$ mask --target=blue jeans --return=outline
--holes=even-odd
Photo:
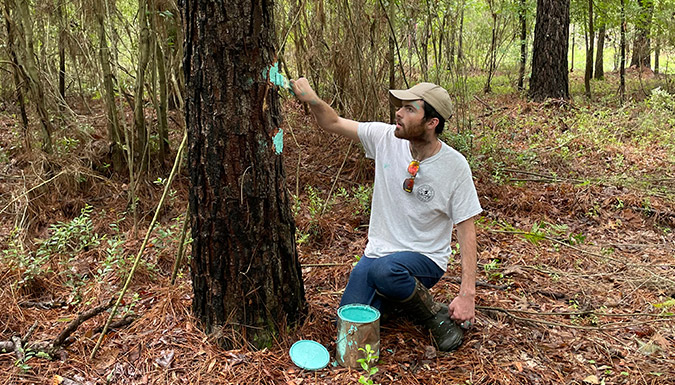
[[[398,301],[408,298],[414,292],[416,277],[425,287],[430,288],[438,282],[444,273],[440,267],[427,257],[420,253],[407,251],[394,253],[380,258],[370,258],[363,256],[351,272],[348,283],[344,291],[341,301],[340,306],[355,303],[367,304],[380,309],[383,298]]]

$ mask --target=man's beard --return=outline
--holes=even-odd
[[[413,126],[405,125],[400,121],[396,120],[397,126],[394,133],[397,138],[410,140],[411,139],[420,138],[424,135],[424,131],[423,124]]]

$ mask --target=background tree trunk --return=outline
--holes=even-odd
[[[527,5],[526,0],[520,0],[519,16],[520,34],[520,62],[518,80],[518,84],[517,86],[519,91],[524,90],[524,81],[527,59]]]
[[[64,1],[60,0],[57,5],[57,16],[59,24],[58,46],[59,66],[59,70],[58,83],[59,93],[61,97],[65,103],[65,76],[66,72],[65,67],[65,61],[66,23],[63,7],[65,7]]]
[[[574,70],[574,63],[575,49],[575,45],[576,39],[575,28],[573,24],[572,28],[572,32],[571,34],[572,38],[571,53],[571,59],[570,72],[573,72]]]
[[[593,63],[594,45],[595,35],[593,23],[593,0],[588,0],[588,29],[587,40],[586,63],[584,81],[586,97],[590,99],[591,97],[591,92],[590,81],[593,76]]]
[[[34,57],[35,53],[33,43],[33,32],[28,3],[22,0],[14,0],[14,6],[16,29],[20,51],[16,55],[23,78],[27,85],[39,116],[41,124],[42,138],[42,150],[48,153],[53,153],[51,136],[53,128],[47,108],[44,92],[43,84]]]
[[[394,36],[390,30],[389,37],[388,55],[389,65],[389,89],[396,89],[395,78],[395,45]],[[394,21],[395,3],[390,0],[387,11],[388,15],[388,20],[392,27],[393,30]],[[393,104],[389,104],[389,122],[393,124],[395,121],[395,117],[396,109]]]
[[[633,45],[633,52],[630,67],[651,67],[650,58],[650,42],[649,38],[652,19],[654,8],[654,4],[653,0],[637,0],[640,6],[640,10],[636,24],[636,33]]]
[[[491,81],[495,70],[496,64],[497,27],[497,15],[494,9],[493,10],[494,5],[492,1],[488,0],[488,5],[491,12],[492,23],[491,32],[491,39],[490,48],[488,54],[488,73],[486,83],[483,90],[484,93],[491,93]]]
[[[569,29],[569,0],[538,0],[533,49],[532,73],[529,86],[529,96],[532,100],[541,101],[547,98],[569,98],[569,85],[567,67],[567,60]]]
[[[168,126],[168,108],[167,85],[165,59],[164,49],[162,49],[160,39],[156,39],[156,50],[155,54],[158,77],[159,89],[159,108],[157,113],[158,117],[159,155],[159,159],[162,166],[165,165],[170,149]]]
[[[226,8],[218,3],[206,0],[186,0],[183,11],[185,29],[186,121],[189,137],[189,165],[191,184],[189,203],[192,217],[193,254],[192,273],[194,295],[193,310],[207,333],[221,331],[219,341],[223,347],[239,346],[241,338],[260,348],[270,345],[278,334],[299,320],[304,306],[304,289],[294,240],[295,228],[290,208],[281,157],[272,142],[280,122],[280,107],[276,90],[263,77],[275,60],[273,10],[273,3],[248,0],[231,1]]]
[[[149,61],[150,51],[150,38],[147,18],[148,8],[148,0],[139,0],[139,9],[138,13],[139,25],[139,56],[136,74],[136,81],[134,91],[134,126],[136,134],[136,145],[133,152],[135,156],[140,155],[139,162],[141,170],[146,169],[148,162],[148,134],[144,114],[144,87],[146,67]]]
[[[626,52],[626,26],[625,5],[624,0],[620,0],[620,6],[621,4],[620,13],[620,57],[619,61],[620,83],[619,90],[620,100],[623,105],[625,98],[625,74]]]
[[[110,63],[111,57],[107,41],[105,23],[105,18],[106,14],[104,0],[96,0],[95,5],[95,13],[98,27],[99,47],[99,56],[103,78],[103,83],[108,133],[108,140],[111,156],[112,166],[116,173],[124,170],[124,156],[122,146],[122,138],[119,119],[117,110],[113,80],[113,75]]]
[[[14,80],[17,103],[19,105],[21,118],[23,145],[25,151],[30,151],[32,147],[31,142],[31,136],[28,130],[28,121],[23,90],[24,86],[18,61],[16,54],[16,44],[14,28],[10,22],[9,9],[9,4],[5,3],[5,7],[3,7],[3,15],[5,20],[7,32],[7,48],[11,63],[12,63],[12,75]]]
[[[460,12],[460,21],[458,39],[457,61],[460,61],[464,59],[463,44],[463,39],[464,17],[464,3],[462,3],[462,8]]]
[[[594,78],[599,80],[604,78],[604,51],[606,28],[604,22],[599,28],[597,45],[597,49],[595,65],[594,74]]]
[[[654,66],[654,73],[657,74],[659,73],[660,67],[659,57],[661,52],[661,41],[657,40],[655,45]]]

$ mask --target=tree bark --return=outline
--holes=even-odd
[[[524,80],[526,67],[527,57],[527,4],[526,0],[520,0],[519,16],[520,32],[520,62],[518,80],[518,84],[517,86],[519,91],[524,91]]]
[[[275,60],[273,6],[271,1],[238,0],[229,2],[227,8],[223,4],[206,0],[186,0],[183,6],[185,30],[186,121],[189,139],[188,165],[191,183],[189,202],[192,218],[192,249],[193,311],[207,333],[212,333],[221,346],[232,348],[246,341],[259,348],[270,346],[278,334],[299,321],[304,307],[304,289],[294,240],[295,228],[290,208],[280,150],[273,145],[273,137],[279,135],[280,113],[279,98],[275,89],[264,77]]]
[[[135,158],[140,154],[139,162],[141,171],[148,166],[148,134],[144,114],[144,87],[146,67],[149,61],[150,51],[150,38],[147,18],[148,8],[148,0],[138,0],[139,8],[138,12],[139,26],[139,57],[137,67],[136,75],[134,107],[134,125],[136,133],[136,145],[134,151]]]
[[[620,84],[619,88],[620,100],[623,105],[625,98],[625,74],[626,52],[626,24],[625,5],[624,0],[620,0],[620,42],[620,62],[619,66],[620,78]]]
[[[590,99],[592,95],[591,94],[590,80],[593,76],[593,63],[594,45],[595,35],[593,23],[593,0],[588,0],[588,29],[587,40],[586,63],[584,81],[586,97]]]
[[[572,32],[571,34],[572,38],[571,55],[571,59],[570,72],[573,72],[574,70],[574,63],[575,47],[575,43],[576,39],[575,28],[573,24],[572,28]]]
[[[655,74],[659,74],[660,66],[659,58],[661,51],[661,44],[660,40],[657,40],[655,47],[654,64],[654,72]]]
[[[153,105],[155,106],[158,124],[157,129],[159,149],[159,162],[162,168],[165,166],[168,156],[169,148],[168,119],[167,115],[168,105],[166,69],[164,49],[162,47],[162,42],[167,40],[161,32],[160,26],[163,20],[159,15],[160,10],[156,1],[152,1],[149,7],[151,35],[150,47],[153,59],[152,64],[152,89]],[[158,101],[155,93],[159,93],[159,99]]]
[[[8,52],[12,66],[12,73],[15,86],[17,102],[20,109],[21,122],[22,126],[22,131],[23,147],[24,151],[30,151],[32,148],[28,126],[29,123],[26,111],[25,100],[23,91],[24,85],[21,78],[21,73],[16,53],[16,44],[14,27],[10,21],[9,10],[9,5],[6,3],[3,9],[3,14],[6,24],[8,45]]]
[[[387,57],[389,61],[389,89],[396,89],[395,80],[395,46],[394,35],[390,31],[389,36],[389,40],[388,53]],[[387,8],[388,18],[389,22],[392,23],[392,29],[393,29],[395,5],[394,1],[390,1],[388,10]],[[389,120],[392,125],[395,121],[395,117],[396,109],[394,105],[390,103],[389,108]]]
[[[65,48],[66,32],[65,28],[66,22],[63,15],[64,13],[62,8],[65,7],[64,1],[60,0],[57,5],[57,15],[59,23],[58,53],[59,59],[59,72],[58,83],[59,93],[61,97],[65,103],[65,76],[66,72],[65,61]]]
[[[594,74],[594,78],[599,80],[604,79],[604,47],[605,43],[606,27],[604,23],[599,28],[597,45],[597,49],[595,65]]]
[[[15,21],[19,46],[21,52],[16,55],[23,78],[27,84],[36,107],[41,124],[42,138],[42,144],[41,149],[48,154],[53,152],[51,136],[53,129],[50,118],[49,113],[47,109],[43,87],[34,57],[35,53],[33,43],[33,32],[28,3],[21,0],[14,0],[14,9],[16,17]]]
[[[529,86],[529,97],[535,101],[542,101],[548,98],[569,98],[569,85],[567,67],[567,59],[569,32],[569,0],[538,0],[533,51],[532,73]]]
[[[637,21],[635,24],[636,28],[636,33],[633,45],[633,52],[630,67],[651,67],[650,58],[650,42],[649,38],[654,6],[654,0],[637,0],[640,8]]]
[[[458,41],[457,60],[461,62],[464,58],[463,45],[463,38],[464,16],[464,9],[463,6],[460,12],[460,19],[459,34]],[[462,7],[464,4],[464,2],[462,2]]]
[[[112,167],[115,172],[122,172],[124,169],[124,157],[122,145],[122,138],[119,120],[115,98],[112,69],[110,64],[111,58],[110,52],[107,41],[105,25],[105,11],[104,0],[97,0],[95,3],[95,12],[98,30],[99,42],[99,58],[101,65],[107,121],[109,152],[110,150]]]
[[[158,117],[159,123],[158,127],[159,145],[159,155],[160,163],[164,166],[170,150],[170,147],[168,131],[168,98],[165,60],[164,51],[161,46],[160,40],[156,38],[156,50],[155,54],[159,86],[159,104]]]
[[[491,40],[490,49],[488,53],[488,74],[485,86],[484,87],[484,93],[491,93],[491,82],[496,65],[496,58],[497,22],[497,15],[493,8],[493,2],[490,0],[488,0],[488,5],[491,12],[492,23],[491,34]]]

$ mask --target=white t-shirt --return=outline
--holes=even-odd
[[[394,136],[395,126],[379,122],[358,123],[358,136],[365,149],[366,158],[375,159],[375,174],[368,242],[364,253],[366,257],[377,258],[401,251],[413,251],[421,253],[433,260],[444,272],[447,267],[448,259],[451,254],[451,232],[454,224],[459,223],[476,215],[482,211],[474,185],[470,168],[464,156],[444,143],[437,154],[420,162],[412,193],[403,190],[403,181],[410,176],[407,170],[409,164],[413,159],[408,141]]]

